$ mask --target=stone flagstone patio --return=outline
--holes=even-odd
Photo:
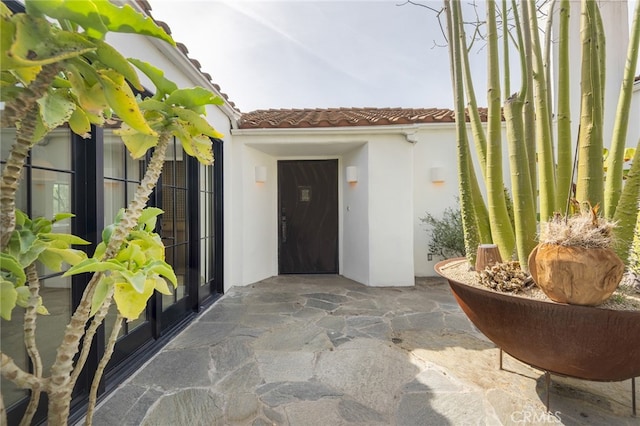
[[[418,279],[415,288],[371,288],[338,276],[277,276],[246,287],[234,287],[101,403],[94,418],[94,425],[333,425],[510,425],[514,424],[637,425],[639,419],[631,416],[631,381],[616,383],[594,383],[552,376],[550,414],[544,410],[545,393],[543,373],[505,355],[503,371],[499,369],[499,350],[472,326],[457,305],[445,281],[438,278]]]

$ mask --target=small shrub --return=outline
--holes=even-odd
[[[458,257],[464,257],[466,253],[465,250],[462,222],[460,209],[448,208],[443,213],[442,218],[437,218],[428,212],[425,217],[419,219],[427,225],[430,238],[428,246],[430,253],[443,258]]]

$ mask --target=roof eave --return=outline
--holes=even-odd
[[[253,136],[264,135],[274,136],[283,135],[301,135],[310,134],[319,135],[346,134],[358,135],[361,134],[399,134],[405,136],[409,140],[418,131],[424,128],[434,129],[433,128],[451,129],[455,127],[455,122],[449,122],[437,123],[431,122],[429,123],[417,123],[402,125],[383,125],[361,126],[324,127],[286,128],[238,128],[232,130],[232,135],[249,135]]]
[[[241,114],[225,97],[203,73],[196,66],[189,57],[182,52],[177,46],[173,46],[166,42],[154,37],[149,37],[150,42],[162,53],[170,59],[193,81],[209,90],[222,99],[224,103],[218,106],[220,109],[230,120],[232,127],[236,126]],[[147,13],[135,0],[120,0],[121,5],[125,3],[130,5],[139,12],[146,15]]]

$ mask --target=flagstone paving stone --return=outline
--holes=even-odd
[[[618,383],[596,383],[552,376],[550,414],[545,411],[544,373],[504,354],[502,371],[499,367],[499,350],[473,326],[459,308],[444,279],[420,278],[412,288],[372,288],[338,276],[324,275],[298,276],[290,275],[271,278],[248,286],[232,288],[99,405],[92,424],[99,426],[122,425],[291,425],[309,426],[359,425],[373,426],[557,424],[574,425],[638,425],[638,419],[631,416],[630,381]]]

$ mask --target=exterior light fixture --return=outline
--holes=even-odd
[[[267,178],[267,170],[266,166],[255,166],[255,182],[258,183],[262,183],[266,182]]]
[[[444,168],[439,166],[435,166],[437,167],[431,167],[430,172],[431,182],[434,183],[444,183],[445,180],[444,175]]]
[[[346,181],[349,183],[357,183],[358,181],[358,174],[357,167],[355,166],[349,166],[347,167],[346,168]]]

